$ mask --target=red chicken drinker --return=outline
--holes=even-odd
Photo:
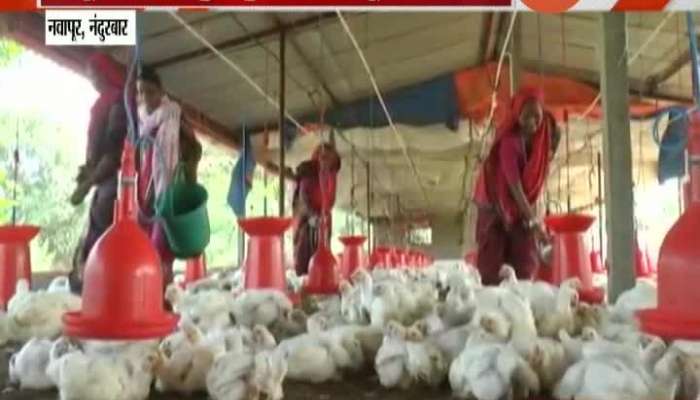
[[[700,230],[700,114],[696,112],[689,115],[688,149],[690,169],[690,202],[684,212],[667,234],[660,248],[658,266],[658,307],[654,309],[641,310],[638,314],[643,331],[668,339],[679,339],[696,340],[700,339],[700,292],[697,288],[697,284],[700,280],[700,247],[697,240],[697,234]]]

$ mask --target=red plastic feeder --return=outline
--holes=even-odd
[[[319,229],[319,234],[320,240],[316,252],[312,257],[309,263],[309,272],[304,290],[306,293],[314,295],[329,295],[338,293],[339,287],[340,273],[336,259],[329,248],[326,231],[327,227],[327,221],[323,217]]]
[[[366,236],[345,236],[338,239],[343,243],[345,247],[340,260],[340,266],[341,278],[348,280],[357,268],[367,268],[368,261],[363,249],[363,245],[366,240]]]
[[[674,226],[668,232],[660,249],[658,275],[658,307],[654,309],[642,310],[638,312],[642,331],[668,339],[700,340],[700,291],[697,287],[700,277],[700,247],[697,240],[697,234],[700,230],[700,114],[692,113],[690,117],[688,149],[690,165],[691,185],[691,202]]]
[[[590,252],[590,257],[591,269],[593,273],[600,274],[606,274],[606,269],[603,264],[602,259],[602,255],[599,251],[594,250]]]
[[[640,248],[638,242],[634,250],[635,266],[635,271],[636,277],[641,278],[645,278],[653,276],[653,272],[650,267],[648,263],[648,257],[644,254]]]
[[[376,247],[370,256],[370,268],[372,269],[376,268],[383,269],[388,267],[388,249],[384,247]]]
[[[199,255],[199,256],[187,259],[185,269],[184,279],[183,283],[183,287],[185,287],[189,284],[193,283],[206,277],[206,263],[204,254]]]
[[[24,225],[19,226],[15,225],[7,225],[5,226],[0,226],[0,265],[2,269],[0,272],[0,307],[5,309],[7,304],[14,294],[17,281],[21,279],[26,279],[31,284],[31,269],[30,242],[39,232],[40,228],[36,226]]]
[[[119,217],[95,244],[88,257],[85,269],[81,312],[68,312],[63,316],[64,334],[72,337],[111,340],[132,340],[162,337],[174,331],[178,320],[177,316],[164,312],[162,295],[163,279],[159,258],[148,237],[136,222],[134,155],[133,147],[128,143],[124,146],[119,196],[115,206],[120,210],[114,214]]]
[[[282,248],[282,237],[285,231],[290,227],[292,222],[292,218],[266,217],[257,217],[237,220],[239,225],[249,236],[246,257],[244,264],[245,270],[245,281],[244,285],[246,289],[276,289],[286,293],[287,289]]]
[[[557,285],[569,278],[576,277],[580,279],[582,286],[579,294],[582,301],[593,303],[601,303],[604,298],[604,290],[593,287],[592,272],[590,258],[584,239],[584,234],[594,222],[594,217],[578,214],[568,214],[564,215],[552,215],[545,217],[545,224],[554,233],[552,265],[539,268],[537,279]]]

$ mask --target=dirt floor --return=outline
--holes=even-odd
[[[398,400],[443,400],[452,399],[448,388],[439,391],[423,389],[424,390],[413,389],[406,391],[390,391],[382,389],[372,371],[368,371],[367,376],[350,378],[338,383],[333,383],[318,385],[309,385],[289,382],[285,384],[285,400],[361,400],[365,399]],[[27,391],[19,391],[8,387],[8,362],[11,354],[20,348],[14,347],[0,348],[0,400],[57,400],[59,395],[54,391],[45,392]],[[155,390],[149,399],[160,400],[172,400],[189,399],[204,400],[209,397],[205,394],[187,397],[181,396],[156,394]],[[34,286],[42,287],[49,283],[47,278],[33,276]]]

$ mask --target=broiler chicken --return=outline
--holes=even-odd
[[[161,392],[174,392],[188,395],[206,389],[206,378],[216,356],[225,351],[225,343],[221,346],[215,346],[209,345],[197,327],[186,323],[182,328],[185,335],[185,341],[181,342],[174,348],[162,346],[155,363],[154,372],[156,379],[156,389]]]
[[[663,355],[663,347],[658,341],[649,345],[644,357],[651,357],[645,361],[652,366],[643,366],[639,359],[635,360],[629,353],[612,353],[598,352],[580,361],[569,368],[554,392],[555,397],[561,400],[575,398],[595,400],[611,399],[670,400],[674,399],[679,379],[679,374],[682,368],[682,358],[679,351],[672,348]]]
[[[470,338],[463,352],[452,363],[449,373],[449,380],[454,396],[461,399],[474,398],[478,400],[498,400],[507,396],[512,396],[514,392],[524,398],[531,393],[538,393],[540,384],[537,375],[523,358],[508,344],[504,344],[497,338],[478,330]]]
[[[149,395],[152,378],[152,370],[157,357],[155,353],[136,357],[105,355],[88,355],[79,350],[68,352],[49,364],[52,378],[56,380],[61,400],[145,400]]]
[[[49,292],[42,290],[31,292],[23,279],[17,282],[17,291],[8,304],[7,323],[13,340],[24,341],[34,338],[43,338],[52,339],[58,337],[62,331],[63,325],[62,318],[64,313],[79,310],[81,306],[81,298],[68,292],[60,291]]]
[[[258,325],[269,327],[279,319],[289,319],[291,315],[292,309],[291,301],[282,293],[278,291],[262,289],[263,290],[247,290],[234,300],[232,310],[236,323],[243,326],[251,327]]]
[[[18,385],[21,390],[27,389],[38,390],[43,390],[53,388],[54,384],[46,372],[50,357],[50,352],[53,342],[47,339],[30,339],[21,349],[21,350],[12,356],[9,363],[9,378],[10,382]]]
[[[380,384],[386,388],[396,388],[407,389],[411,383],[411,378],[407,367],[408,359],[406,342],[409,338],[408,330],[395,321],[391,321],[387,326],[382,345],[379,349],[375,361],[375,370],[379,378]]]

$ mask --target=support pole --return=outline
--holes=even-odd
[[[280,169],[279,180],[279,216],[284,218],[285,214],[285,161],[286,155],[284,135],[284,128],[286,120],[285,116],[286,108],[285,100],[286,84],[285,80],[286,70],[286,32],[282,28],[279,35],[279,57],[280,61],[279,90],[279,142],[280,150],[279,165]]]
[[[599,47],[601,51],[601,88],[604,118],[603,125],[603,156],[606,220],[608,259],[610,263],[609,300],[613,303],[622,292],[633,287],[635,283],[634,256],[634,207],[632,169],[632,153],[628,104],[629,83],[627,62],[621,60],[626,48],[626,13],[621,13],[599,13],[601,31]]]
[[[510,56],[510,86],[511,96],[515,95],[520,87],[521,75],[521,55],[522,43],[521,26],[520,21],[516,19],[514,24],[512,38],[509,46]],[[517,14],[513,13],[510,18],[517,18]]]

